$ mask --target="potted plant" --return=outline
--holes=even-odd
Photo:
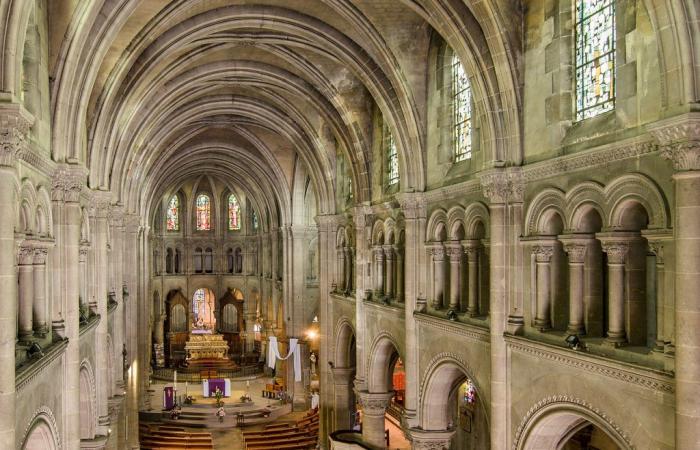
[[[215,406],[218,408],[222,407],[224,404],[224,402],[222,400],[223,396],[223,392],[218,388],[217,387],[214,393],[214,394],[216,401]]]

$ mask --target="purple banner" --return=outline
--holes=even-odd
[[[163,388],[163,407],[165,410],[169,410],[173,408],[175,404],[174,394],[174,390],[172,386],[168,386]]]

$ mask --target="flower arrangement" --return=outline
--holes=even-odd
[[[223,392],[217,387],[214,393],[214,396],[216,400],[215,406],[218,408],[223,406],[225,404],[222,400],[223,396]]]

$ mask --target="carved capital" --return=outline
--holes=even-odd
[[[34,121],[30,114],[20,104],[3,104],[0,108],[0,166],[13,167],[18,159],[20,159],[24,153],[28,151],[28,137],[29,131]]]
[[[675,169],[678,171],[683,171],[700,170],[700,114],[696,113],[689,113],[663,120],[649,126],[648,130],[660,145],[661,156],[672,161]]]
[[[27,243],[24,243],[19,247],[18,252],[18,261],[19,265],[32,265],[34,256],[34,249],[32,245]]]
[[[75,165],[63,164],[58,167],[53,174],[52,183],[52,200],[57,201],[62,201],[72,203],[76,203],[80,200],[80,195],[86,183],[87,175],[87,169],[81,166]]]
[[[48,248],[44,248],[40,247],[41,248],[34,248],[33,257],[33,264],[36,265],[45,265],[48,253]]]
[[[393,396],[393,392],[382,393],[357,392],[357,396],[365,414],[373,416],[383,416]]]
[[[580,264],[584,263],[586,251],[586,245],[578,243],[566,243],[564,246],[564,250],[568,255],[569,263],[574,264]]]
[[[546,263],[550,262],[553,254],[553,245],[534,245],[532,251],[536,256],[536,261],[539,263]]]
[[[384,260],[384,251],[382,247],[383,246],[374,246],[373,249],[375,260],[379,262],[383,262]]]
[[[455,432],[454,430],[429,431],[418,429],[410,429],[408,433],[413,444],[411,448],[421,450],[449,450],[451,445],[451,440]]]
[[[396,198],[405,217],[405,218],[410,219],[425,218],[427,215],[427,202],[423,193],[401,193],[396,195]]]
[[[87,257],[88,253],[90,247],[84,244],[80,246],[79,251],[79,261],[80,263],[84,263],[87,261]]]
[[[626,242],[621,242],[611,241],[609,242],[603,242],[602,247],[603,251],[607,253],[608,257],[608,264],[625,264],[626,258],[629,248],[629,244]]]
[[[523,199],[525,180],[521,171],[518,167],[509,169],[495,169],[481,176],[480,180],[484,197],[490,200],[491,203],[521,203]]]
[[[111,193],[108,191],[101,191],[97,190],[91,192],[91,202],[90,204],[91,212],[95,217],[100,218],[110,218],[112,214]]]
[[[319,227],[328,231],[334,231],[341,224],[345,222],[345,217],[341,215],[318,215],[314,218]]]
[[[450,243],[445,246],[445,251],[448,257],[450,262],[458,262],[462,259],[463,251],[461,244],[457,243]]]
[[[663,265],[664,261],[664,243],[660,241],[648,241],[648,245],[650,250],[656,257],[656,265]]]
[[[443,261],[445,256],[445,249],[446,248],[441,245],[435,245],[429,249],[431,255],[436,262]]]
[[[394,258],[394,246],[392,245],[384,245],[382,246],[386,260],[393,260]]]

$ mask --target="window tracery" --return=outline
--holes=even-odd
[[[471,86],[463,66],[457,55],[453,53],[451,65],[452,69],[453,117],[453,136],[454,154],[455,162],[460,162],[471,158],[472,152],[471,138],[472,134],[471,93]]]
[[[615,29],[615,0],[577,0],[575,15],[576,46],[575,55],[576,102],[576,120],[582,120],[596,116],[614,108],[615,93],[615,52],[616,48]]]
[[[196,229],[199,231],[207,231],[211,229],[211,210],[210,199],[208,195],[204,194],[200,194],[196,200]]]

